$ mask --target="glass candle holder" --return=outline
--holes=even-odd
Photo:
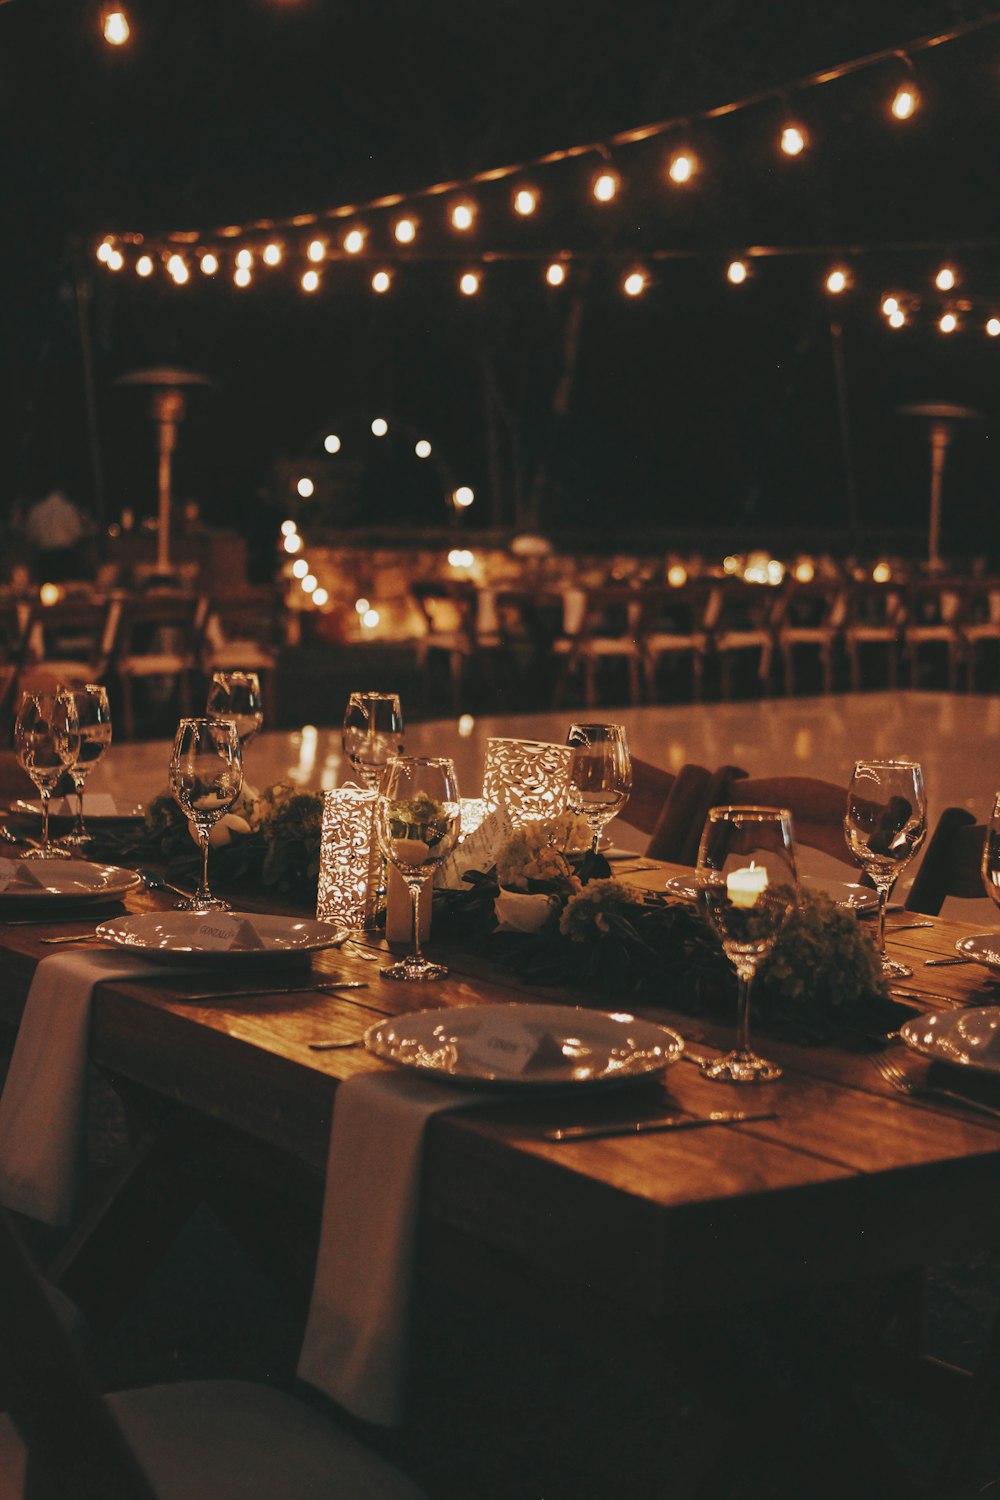
[[[490,813],[499,806],[505,806],[514,826],[559,814],[566,807],[568,775],[573,756],[572,747],[546,742],[491,737],[487,741],[484,775],[483,798]]]
[[[335,922],[357,929],[374,926],[381,875],[382,861],[373,829],[373,814],[377,794],[375,789],[348,786],[325,792],[324,801],[316,916],[320,920]]]

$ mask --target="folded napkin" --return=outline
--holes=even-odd
[[[484,1096],[399,1072],[379,1071],[356,1076],[338,1085],[333,1116],[318,1259],[310,1309],[298,1369],[299,1376],[366,1421],[397,1426],[402,1420],[407,1370],[410,1296],[420,1196],[423,1139],[428,1119],[437,1112],[483,1101]]]
[[[156,966],[132,956],[114,952],[72,951],[47,957],[38,964],[28,995],[0,1103],[0,1201],[8,1208],[58,1226],[71,1221],[83,1175],[87,1095],[86,1088],[91,994],[96,983],[155,973]]]

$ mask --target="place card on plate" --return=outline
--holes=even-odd
[[[474,830],[464,838],[436,873],[435,884],[439,889],[463,889],[463,875],[468,871],[486,872],[495,864],[499,850],[513,837],[514,827],[508,808],[499,806],[486,815]]]
[[[215,915],[207,914],[192,933],[192,945],[198,949],[227,950],[236,949],[241,952],[253,950],[263,950],[266,946],[257,932],[252,921],[237,914],[230,916],[224,913]]]

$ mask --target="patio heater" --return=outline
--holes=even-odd
[[[985,415],[977,410],[949,403],[925,402],[896,407],[898,414],[920,417],[928,420],[931,451],[931,476],[928,556],[928,572],[941,572],[940,543],[941,503],[943,477],[947,452],[951,442],[956,421],[983,420]]]
[[[158,459],[158,513],[157,570],[162,574],[170,571],[170,531],[172,500],[172,462],[180,424],[186,411],[186,390],[195,387],[213,387],[215,383],[205,375],[173,367],[156,367],[133,372],[116,380],[115,385],[147,388],[150,392],[149,414],[157,425]]]

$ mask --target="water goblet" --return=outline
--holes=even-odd
[[[632,766],[624,726],[615,724],[573,724],[566,740],[573,751],[567,782],[567,803],[572,810],[584,816],[592,833],[592,852],[597,853],[604,826],[624,808],[631,792]]]
[[[262,695],[258,674],[251,671],[218,671],[213,674],[206,701],[206,717],[217,720],[231,720],[236,723],[241,750],[253,740],[262,728],[264,719]]]
[[[342,740],[343,752],[363,786],[375,788],[388,760],[402,756],[404,727],[399,695],[390,693],[374,692],[351,692],[343,720]]]
[[[73,767],[81,746],[76,707],[71,694],[61,688],[54,692],[22,692],[15,723],[14,743],[18,761],[38,790],[42,807],[42,837],[39,845],[26,851],[21,857],[25,859],[68,858],[71,853],[53,842],[49,835],[49,805],[52,793],[65,773]]]
[[[204,718],[187,718],[180,721],[175,737],[169,771],[170,786],[174,797],[196,831],[202,853],[201,877],[196,894],[178,905],[178,910],[205,912],[212,910],[231,910],[231,905],[211,892],[208,879],[208,856],[211,830],[238,797],[243,782],[242,759],[236,721]]]
[[[77,758],[70,769],[77,800],[76,814],[72,830],[58,841],[60,845],[74,852],[85,850],[92,841],[84,822],[84,795],[86,778],[108,749],[112,739],[112,718],[106,689],[100,684],[87,684],[81,687],[69,689],[76,709],[79,726],[79,750]]]
[[[857,761],[849,786],[845,819],[845,836],[852,856],[864,867],[878,893],[878,950],[883,974],[893,979],[911,977],[913,970],[906,965],[887,956],[885,940],[885,916],[889,895],[898,877],[922,845],[927,831],[927,813],[922,769],[918,763],[903,759],[875,759]]]
[[[447,975],[446,967],[426,961],[420,949],[420,905],[423,888],[432,880],[436,868],[450,855],[458,840],[461,821],[461,805],[454,765],[450,759],[407,757],[390,760],[382,775],[375,809],[376,834],[382,853],[397,869],[409,891],[413,916],[413,951],[400,962],[380,971],[385,978],[409,981],[431,981]]]
[[[700,1071],[709,1079],[741,1083],[771,1082],[781,1076],[781,1067],[757,1055],[749,1045],[749,1004],[752,982],[761,963],[771,951],[785,922],[798,903],[798,886],[790,812],[783,809],[729,806],[710,809],[703,831],[697,861],[698,902],[703,914],[720,939],[724,952],[735,969],[738,987],[738,1043],[726,1056],[705,1063]]]

